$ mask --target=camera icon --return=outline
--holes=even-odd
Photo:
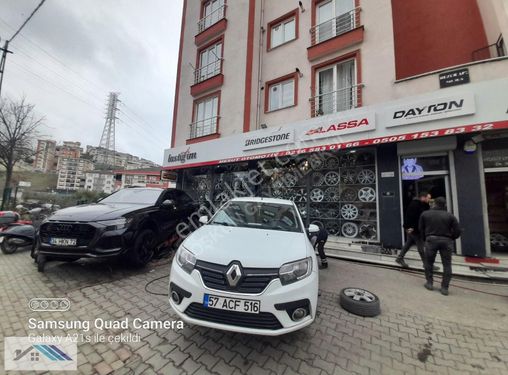
[[[29,302],[29,306],[30,310],[38,312],[45,311],[53,312],[60,311],[60,312],[69,310],[71,304],[69,299],[65,298],[32,298]]]

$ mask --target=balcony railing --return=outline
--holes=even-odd
[[[217,9],[206,16],[202,18],[198,21],[198,33],[200,33],[221,20],[225,17],[225,13],[226,5],[222,5]]]
[[[195,69],[194,74],[194,84],[196,84],[206,80],[219,74],[222,72],[222,65],[223,59],[217,59],[217,60],[204,66]]]
[[[478,61],[485,60],[493,58],[506,56],[507,52],[502,35],[501,35],[496,43],[492,44],[476,50],[472,52],[472,61]]]
[[[213,134],[217,132],[217,127],[218,121],[220,117],[216,116],[207,119],[195,122],[190,125],[190,139],[201,137]]]
[[[315,26],[310,29],[311,37],[311,44],[312,46],[350,31],[354,29],[360,25],[360,7],[356,7],[355,9]]]
[[[359,103],[359,98],[361,98],[361,91],[364,84],[358,84],[335,91],[322,94],[310,98],[312,114],[314,117],[352,109],[358,107]]]

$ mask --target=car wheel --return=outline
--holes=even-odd
[[[155,233],[149,229],[145,229],[140,232],[134,241],[134,245],[131,250],[129,254],[128,260],[130,264],[136,267],[144,267],[152,258],[154,254],[154,241]]]
[[[341,290],[339,297],[340,306],[345,310],[353,314],[365,317],[374,317],[380,314],[380,300],[376,295],[364,289],[349,287]]]
[[[38,254],[36,259],[37,267],[38,272],[39,272],[43,273],[44,271],[45,265],[47,260],[46,256]]]

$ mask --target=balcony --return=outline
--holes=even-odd
[[[348,87],[339,89],[339,90],[326,93],[315,96],[310,99],[312,117],[320,116],[334,113],[349,110],[361,106],[361,95],[363,84],[359,84]]]
[[[502,57],[506,56],[506,48],[504,42],[503,36],[501,34],[495,44],[494,43],[474,51],[472,53],[471,61],[473,62],[491,59],[494,58]]]
[[[189,138],[186,143],[189,144],[197,143],[203,141],[214,139],[219,137],[218,130],[219,116],[215,116],[204,120],[197,121],[191,124],[190,125],[190,134]]]
[[[348,47],[363,41],[363,27],[360,22],[360,14],[361,8],[357,7],[350,11],[315,26],[310,29],[311,37],[311,47],[308,48],[308,57],[310,61],[315,60],[323,56]]]
[[[198,28],[198,33],[195,37],[195,45],[201,45],[207,41],[225,31],[227,25],[227,21],[225,18],[226,9],[226,5],[222,5],[214,11],[200,19],[197,24]]]
[[[222,73],[222,69],[223,59],[219,59],[209,64],[195,69],[194,74],[194,84],[191,88],[191,95],[196,96],[201,94],[212,89],[219,87],[223,84],[224,78]]]

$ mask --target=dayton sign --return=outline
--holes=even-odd
[[[386,128],[422,122],[431,121],[438,119],[448,118],[467,115],[475,113],[475,106],[474,95],[471,93],[467,93],[458,96],[439,98],[417,102],[410,106],[395,107],[390,110],[392,115],[390,121],[386,126]]]

